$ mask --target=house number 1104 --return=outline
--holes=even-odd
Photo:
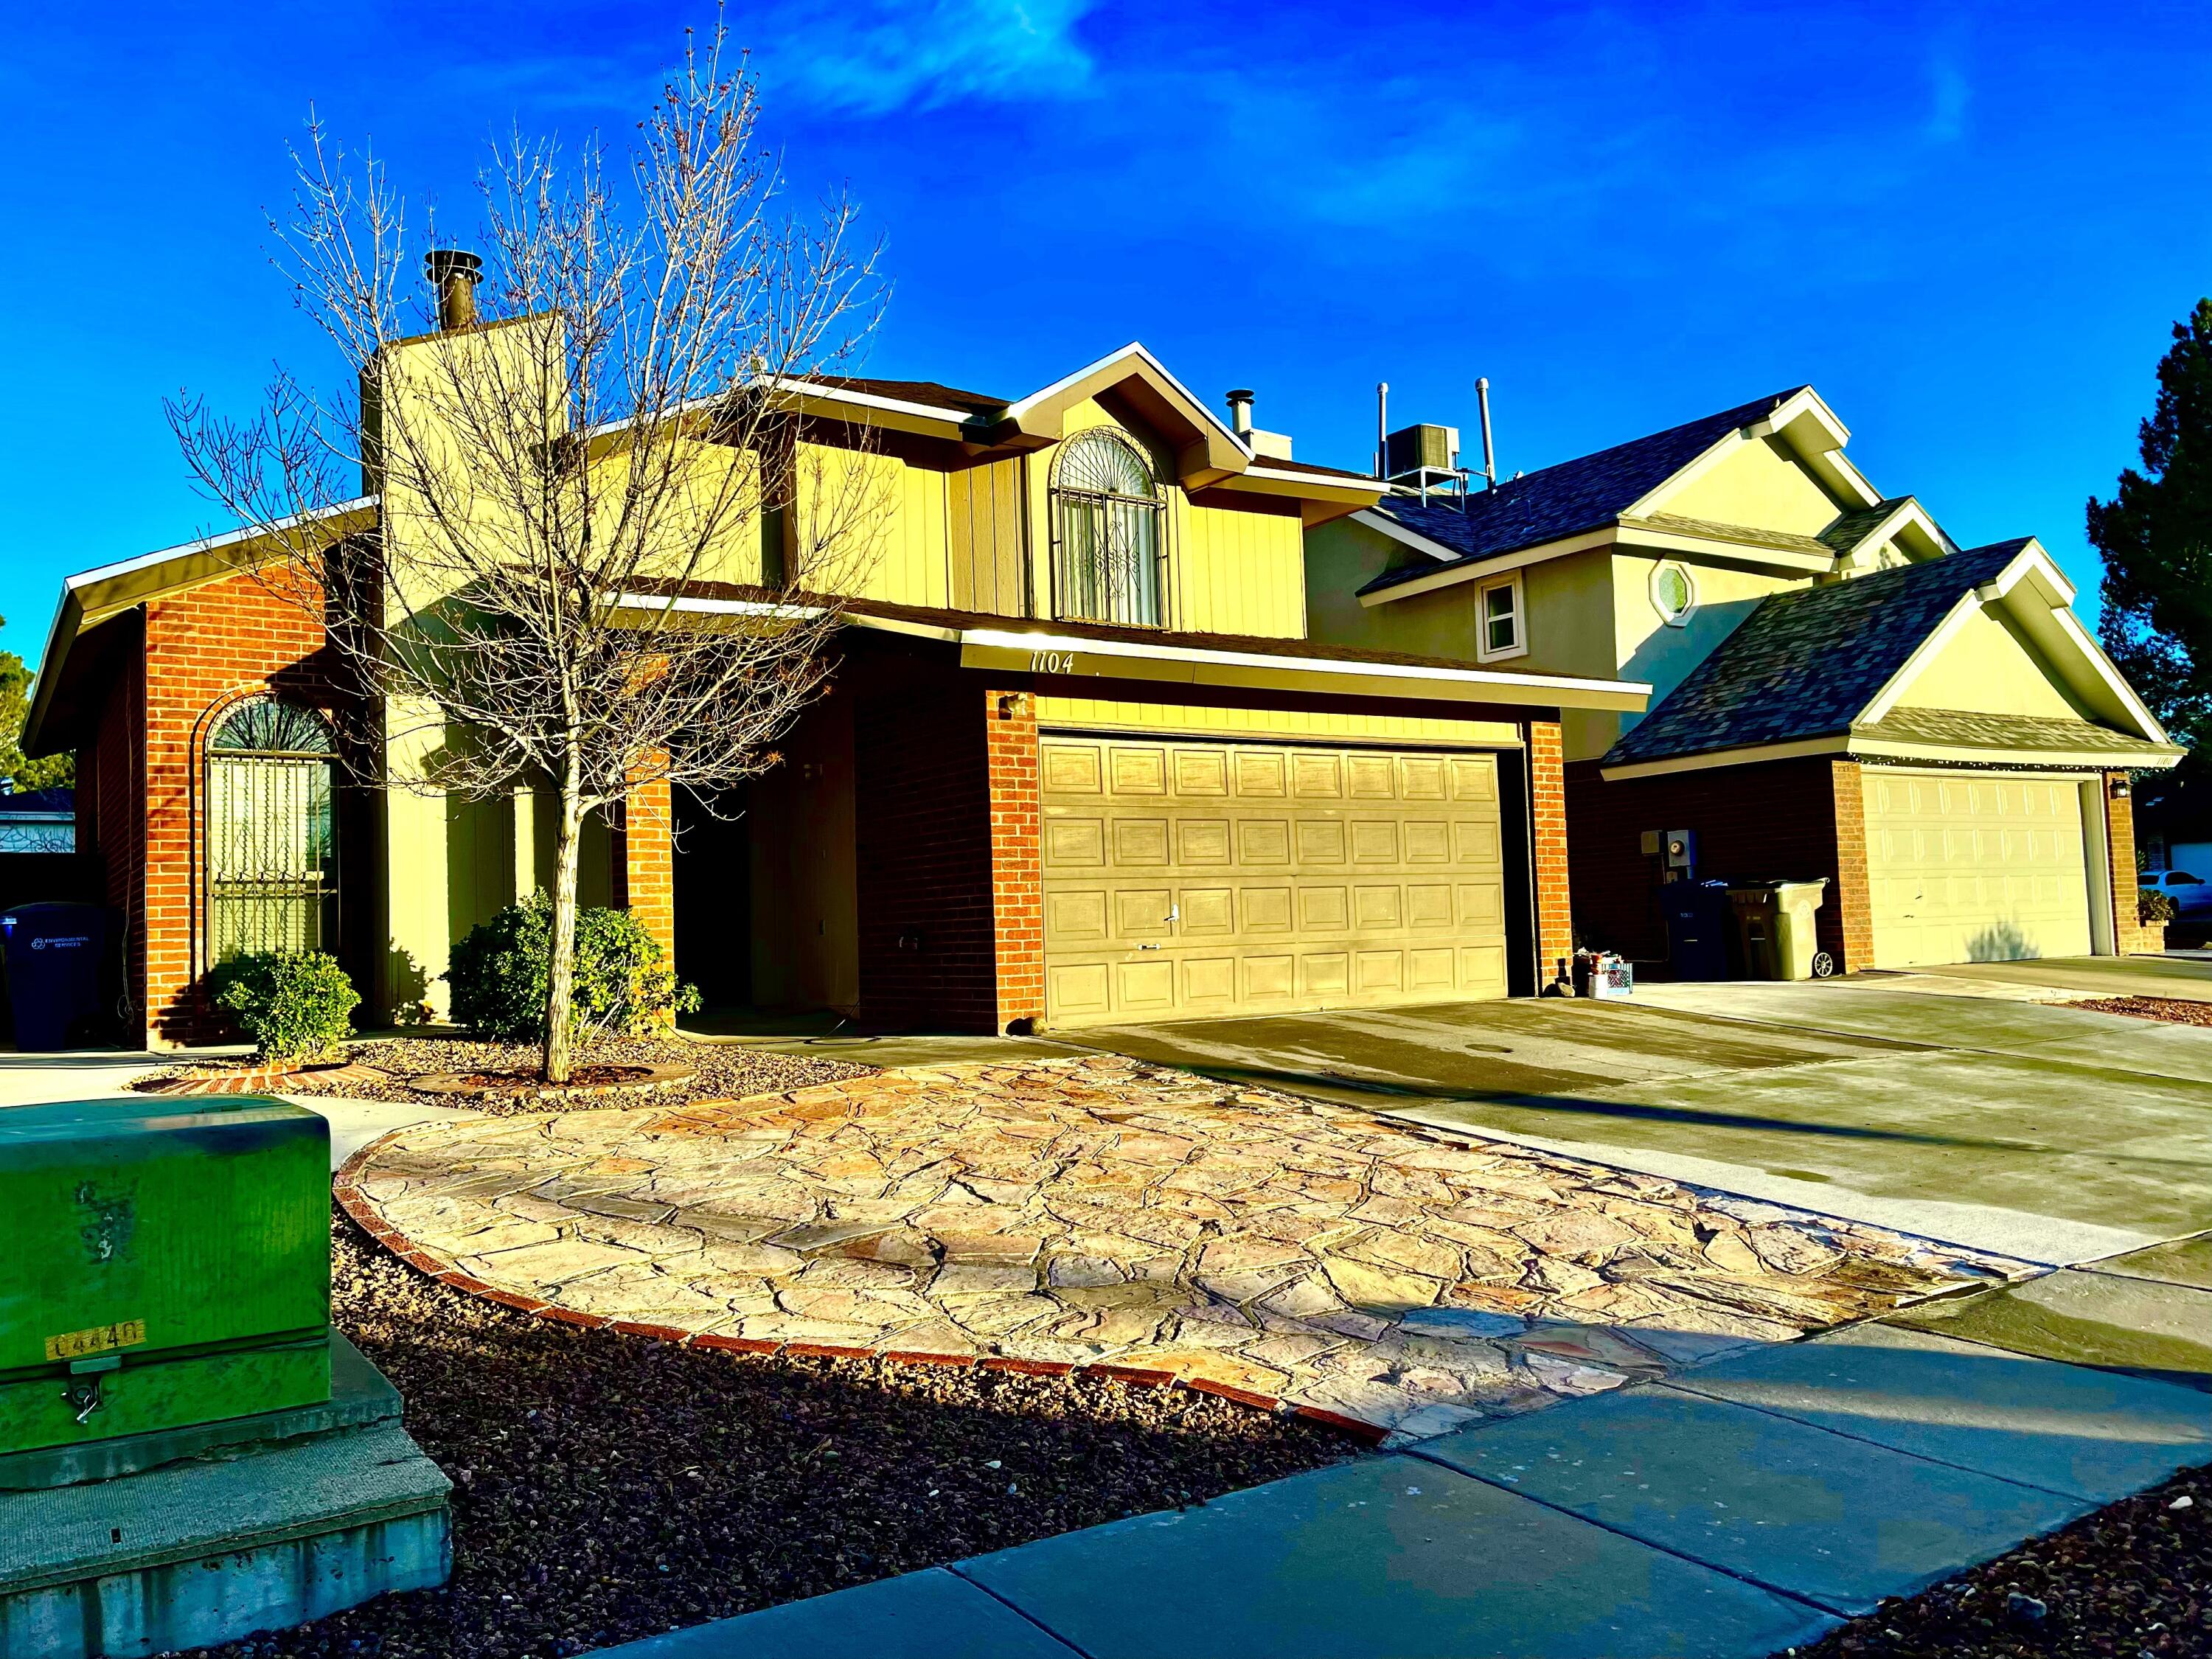
[[[1075,654],[1072,652],[1039,650],[1031,652],[1030,672],[1048,674],[1069,674],[1075,672]]]

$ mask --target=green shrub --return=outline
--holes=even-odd
[[[2179,913],[2177,902],[2168,893],[2154,889],[2138,888],[2138,917],[2140,925],[2151,926],[2168,924],[2176,920]]]
[[[672,1029],[676,1015],[700,1006],[696,988],[679,985],[659,942],[627,911],[586,908],[578,911],[571,1010],[575,1034],[585,1040],[606,1036],[636,1037]],[[495,1041],[536,1042],[544,1040],[552,907],[550,896],[539,892],[505,908],[453,946],[446,978],[452,988],[453,1017],[483,1037]]]
[[[333,1054],[351,1029],[350,1012],[362,1000],[345,972],[332,957],[322,952],[264,951],[237,956],[219,964],[209,975],[212,1000],[258,1047],[262,1058],[281,1063],[321,1058]]]

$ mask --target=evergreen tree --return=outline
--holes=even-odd
[[[23,757],[19,744],[29,704],[33,676],[18,653],[0,650],[0,777],[13,778],[15,788],[21,791],[70,786],[74,780],[74,756],[64,754],[29,760]]]
[[[2203,798],[2212,779],[2198,749],[2212,734],[2212,299],[2204,299],[2172,331],[2174,343],[2159,365],[2157,399],[2138,436],[2143,471],[2123,471],[2113,499],[2087,505],[2087,536],[2104,560],[2100,635],[2107,652],[2173,738],[2193,751],[2174,773],[2145,781],[2154,799],[2178,792]]]

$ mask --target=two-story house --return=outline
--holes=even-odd
[[[1416,645],[1316,640],[1307,625],[1306,537],[1382,501],[1376,479],[1291,459],[1287,442],[1251,428],[1248,395],[1223,419],[1135,344],[1020,398],[1001,399],[921,381],[817,380],[777,386],[798,447],[864,458],[890,507],[842,627],[830,689],[780,745],[783,763],[729,799],[705,803],[641,789],[586,847],[585,902],[625,904],[674,945],[679,969],[722,1004],[836,1008],[877,1027],[988,1030],[1529,994],[1551,979],[1569,946],[1561,726],[1640,710],[1645,690],[1612,662],[1592,672]],[[277,550],[244,535],[198,541],[82,573],[64,584],[25,740],[30,752],[78,750],[82,823],[126,926],[125,988],[133,1040],[189,1041],[211,1030],[196,988],[225,953],[268,945],[334,950],[381,1018],[439,1003],[448,949],[471,926],[550,878],[546,801],[527,785],[490,802],[385,787],[341,766],[331,716],[343,696],[318,618],[285,604],[256,573]],[[775,588],[797,503],[775,503],[677,606],[726,613]],[[371,481],[370,493],[325,515],[318,533],[368,538],[410,533]]]
[[[1650,708],[1573,708],[1564,713],[1573,918],[1584,943],[1662,963],[1668,951],[1661,885],[1682,875],[1825,879],[1819,939],[1835,970],[2128,951],[2138,942],[2129,775],[2172,766],[2180,753],[2071,611],[2074,588],[2032,538],[1960,550],[1912,496],[1883,497],[1844,453],[1848,432],[1811,387],[1800,387],[1472,492],[1397,493],[1308,533],[1311,631],[1350,647],[1401,649],[1581,677],[1630,678],[1654,687]]]

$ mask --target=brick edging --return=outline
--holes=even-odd
[[[995,1355],[958,1355],[796,1341],[779,1341],[688,1332],[678,1328],[579,1311],[539,1298],[502,1291],[460,1270],[451,1259],[422,1247],[382,1218],[358,1186],[359,1176],[373,1157],[389,1142],[423,1127],[418,1124],[393,1130],[359,1148],[332,1177],[333,1197],[349,1218],[396,1258],[440,1283],[532,1316],[586,1329],[601,1329],[696,1349],[750,1355],[877,1360],[887,1363],[993,1370],[1047,1377],[1073,1376],[1141,1387],[1174,1387],[1230,1401],[1276,1415],[1296,1416],[1349,1435],[1370,1446],[1380,1444],[1389,1430],[1336,1413],[1204,1378],[1187,1378],[1177,1370],[1105,1362],[1082,1364]]]

